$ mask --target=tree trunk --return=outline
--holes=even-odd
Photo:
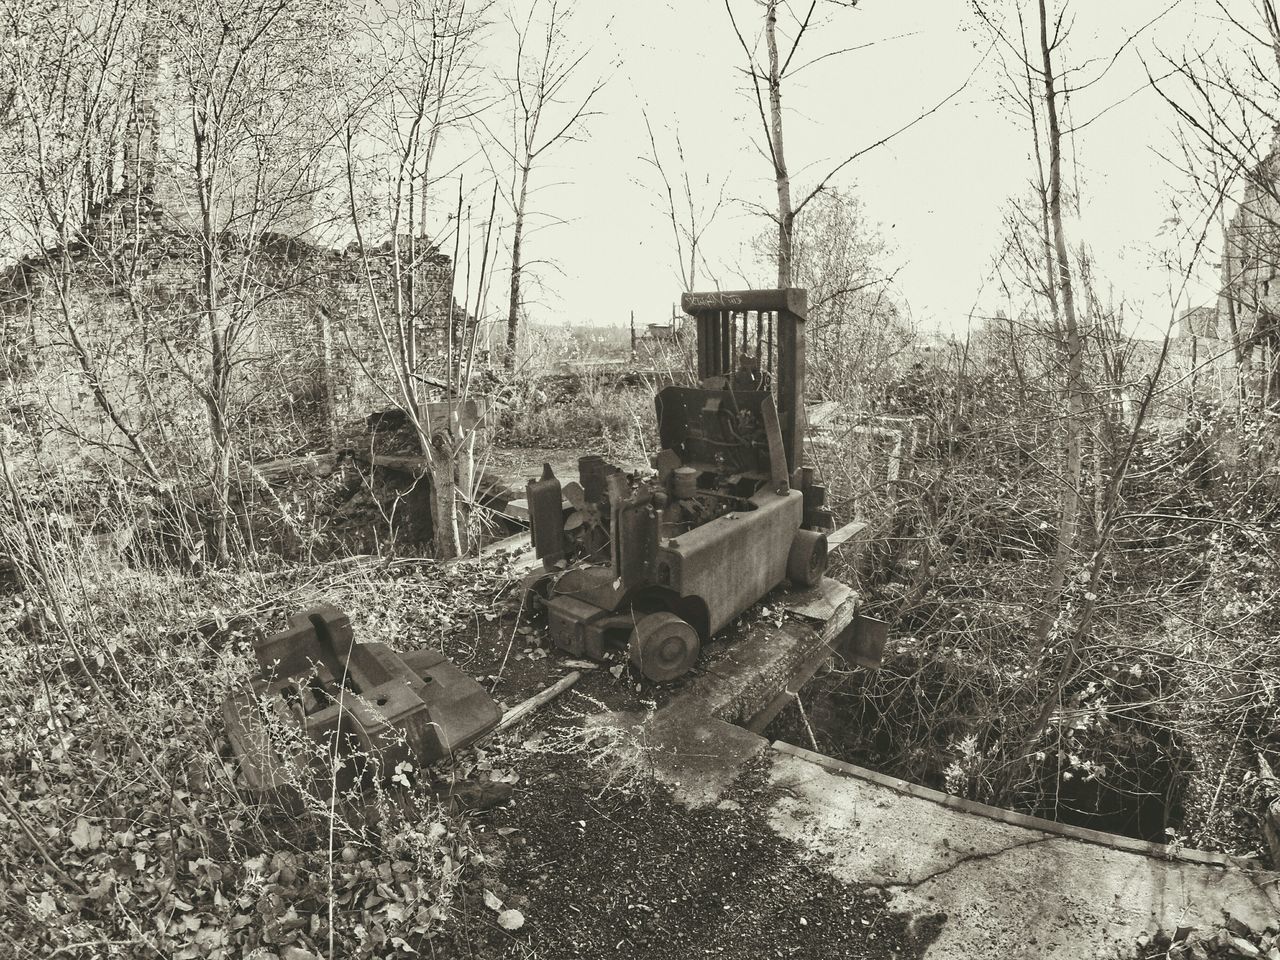
[[[453,453],[458,439],[452,426],[448,431],[440,431],[430,439],[429,457],[432,486],[432,507],[433,537],[436,559],[450,559],[465,555],[468,547],[467,526],[459,494],[458,459]]]
[[[519,194],[515,212],[515,221],[513,230],[509,309],[507,327],[507,345],[506,368],[508,372],[514,372],[516,364],[521,289],[522,255],[522,239],[530,164],[527,159],[522,168]]]
[[[1067,242],[1062,213],[1061,140],[1052,53],[1049,41],[1045,0],[1039,0],[1040,38],[1048,131],[1049,170],[1048,211],[1052,228],[1057,270],[1057,280],[1067,356],[1067,415],[1063,423],[1063,470],[1057,545],[1051,569],[1045,605],[1038,632],[1042,646],[1048,638],[1054,624],[1076,538],[1079,519],[1079,485],[1082,465],[1081,424],[1084,409],[1083,378],[1083,343],[1077,322]]]
[[[326,437],[330,444],[336,446],[337,442],[337,415],[334,376],[332,326],[330,311],[320,303],[315,309],[319,346],[321,403]]]
[[[1053,240],[1050,226],[1049,187],[1046,183],[1038,120],[1034,105],[1035,99],[1034,84],[1024,41],[1023,46],[1027,101],[1031,106],[1030,117],[1037,177],[1035,188],[1040,203],[1041,235],[1045,268],[1045,289],[1050,306],[1055,335],[1060,328],[1060,311],[1058,295],[1053,279],[1055,274]]]
[[[776,36],[777,0],[768,0],[766,14],[765,29],[769,60],[769,90],[771,133],[771,146],[774,163],[778,203],[778,263],[778,286],[783,289],[792,285],[792,240],[794,217],[791,200],[789,175],[785,163],[780,84],[781,80]]]
[[[218,284],[218,240],[214,221],[212,184],[214,176],[208,167],[207,144],[209,116],[206,110],[193,110],[196,191],[201,214],[202,308],[205,317],[210,353],[209,379],[204,398],[208,413],[214,463],[212,482],[215,509],[214,526],[215,551],[218,563],[224,565],[230,562],[229,538],[231,438],[228,416],[230,373],[230,360],[221,321]]]

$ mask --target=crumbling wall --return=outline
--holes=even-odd
[[[66,249],[46,249],[0,272],[0,331],[4,345],[0,374],[7,409],[22,412],[31,432],[107,444],[122,440],[95,393],[93,380],[147,437],[197,450],[207,445],[206,411],[199,392],[210,372],[198,243],[148,199],[120,197],[96,210],[80,241]],[[401,402],[378,321],[394,329],[394,254],[388,244],[368,252],[329,249],[281,235],[264,235],[251,242],[230,234],[221,239],[226,277],[247,276],[242,299],[235,288],[218,291],[238,329],[236,397],[245,454],[252,460],[332,441],[337,424]],[[420,374],[443,380],[451,339],[455,364],[470,320],[453,299],[450,259],[424,242],[417,263],[402,265],[403,302],[413,302]]]
[[[1257,167],[1248,172],[1246,187],[1223,239],[1222,284],[1215,332],[1226,341],[1234,357],[1233,337],[1247,357],[1243,388],[1269,406],[1280,405],[1280,140],[1278,136],[1270,152]]]

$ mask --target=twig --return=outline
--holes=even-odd
[[[793,695],[802,720],[808,733],[812,747],[815,753],[819,753],[823,752],[819,748],[814,731],[807,716],[798,692]]]
[[[1242,713],[1241,720],[1234,739],[1223,763],[1222,769],[1212,798],[1200,837],[1201,842],[1205,839],[1205,835],[1210,828],[1225,781],[1230,768],[1231,761],[1234,756],[1241,737],[1248,714]]]
[[[500,731],[519,722],[536,709],[550,701],[575,684],[582,674],[575,670],[565,676],[551,686],[507,711],[497,725],[494,732]]]
[[[519,629],[520,621],[523,611],[528,591],[522,591],[520,606],[517,612],[514,625],[501,663],[489,692],[492,692],[500,681],[510,654],[514,641],[516,635]]]

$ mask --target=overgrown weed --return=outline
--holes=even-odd
[[[463,871],[477,854],[463,820],[439,808],[424,772],[364,795],[328,791],[323,778],[297,777],[283,796],[254,797],[222,732],[222,699],[249,679],[252,636],[279,628],[288,616],[321,599],[349,610],[360,639],[383,639],[402,649],[441,639],[467,616],[466,597],[484,592],[488,604],[506,578],[491,564],[446,565],[363,558],[289,568],[274,560],[256,567],[195,573],[142,562],[95,533],[137,520],[95,507],[91,519],[77,512],[75,483],[36,504],[22,496],[12,472],[0,515],[0,552],[8,556],[15,581],[0,613],[0,775],[3,864],[0,868],[1,934],[19,954],[100,957],[238,957],[293,948],[335,956],[406,956],[440,936]]]

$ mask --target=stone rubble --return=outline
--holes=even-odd
[[[1145,934],[1135,940],[1141,956],[1166,956],[1172,960],[1280,960],[1280,917],[1276,925],[1260,932],[1254,930],[1235,916],[1228,916],[1224,926],[1215,930],[1200,930],[1192,928],[1178,928],[1166,952],[1147,953],[1152,944],[1151,938]]]

